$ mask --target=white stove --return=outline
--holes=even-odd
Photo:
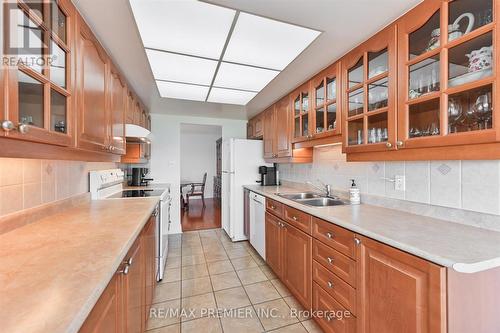
[[[124,172],[119,169],[111,169],[107,170],[92,171],[89,173],[90,181],[90,189],[92,200],[119,199],[133,199],[149,197],[159,197],[160,203],[158,206],[159,212],[156,223],[156,241],[157,281],[162,281],[164,273],[164,268],[168,252],[168,235],[170,228],[170,214],[171,200],[169,188],[141,187],[136,189],[128,187],[123,189],[124,177]]]

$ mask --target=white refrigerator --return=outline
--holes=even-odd
[[[243,185],[255,185],[260,178],[258,167],[262,165],[269,166],[273,166],[264,161],[263,156],[263,142],[259,140],[251,140],[229,138],[231,139],[223,139],[222,146],[222,227],[233,241],[237,241],[248,240],[244,233],[244,196]]]

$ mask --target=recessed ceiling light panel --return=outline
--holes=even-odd
[[[186,83],[191,83],[205,85],[210,85],[217,66],[217,61],[181,55],[164,52],[150,50],[146,50],[153,74],[155,79],[181,82]]]
[[[156,81],[161,97],[181,99],[190,100],[201,101],[205,101],[206,97],[208,93],[209,87],[177,83],[160,81]]]
[[[145,48],[152,48],[218,59],[220,56],[235,15],[235,10],[192,0],[130,0],[131,6]]]
[[[278,70],[282,70],[298,56],[320,33],[319,31],[301,27],[245,13],[240,13],[232,35],[225,53],[223,60],[227,61],[259,66]]]
[[[214,86],[228,88],[256,91],[257,92],[261,90],[275,77],[281,72],[278,71],[270,70],[247,66],[222,62],[219,68],[214,84]]]
[[[227,89],[213,87],[211,90],[207,102],[221,103],[243,105],[245,105],[258,93],[252,92],[243,91]]]

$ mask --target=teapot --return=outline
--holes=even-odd
[[[475,19],[473,13],[464,13],[457,17],[453,24],[448,25],[448,40],[451,41],[460,37],[472,31],[474,25]],[[431,34],[431,38],[429,41],[426,51],[430,51],[440,46],[440,28],[438,28],[433,30]],[[459,22],[465,18],[469,19],[468,20],[468,25],[464,33],[461,31]]]
[[[492,66],[492,56],[493,46],[484,46],[477,50],[474,50],[470,53],[465,56],[469,58],[469,63],[468,72],[474,72],[489,68]]]

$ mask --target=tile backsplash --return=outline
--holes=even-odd
[[[314,181],[318,180],[331,185],[334,189],[346,191],[350,185],[350,179],[355,179],[362,193],[376,196],[450,208],[465,210],[496,215],[500,215],[500,161],[414,161],[392,162],[346,162],[345,154],[342,154],[340,145],[314,148],[313,163],[309,164],[279,164],[280,179],[297,182]],[[390,181],[395,175],[405,176],[406,186],[405,191],[398,191],[394,189],[394,183]]]
[[[92,162],[24,159],[4,158],[0,158],[0,216],[2,216],[30,208],[75,196],[89,191],[88,186],[88,171],[93,170],[115,168],[117,164],[109,162]]]

